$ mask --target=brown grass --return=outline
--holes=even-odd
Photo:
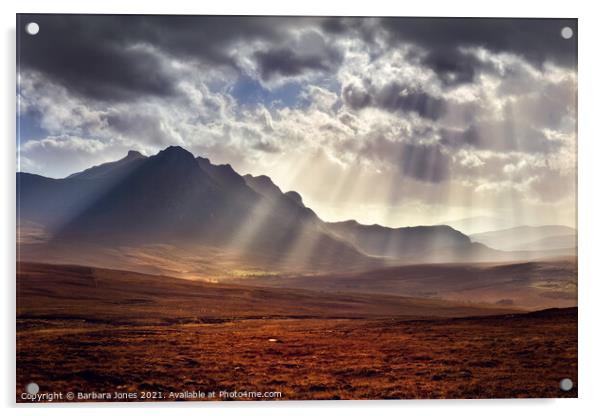
[[[36,381],[42,392],[131,392],[140,396],[142,391],[167,392],[200,391],[280,391],[283,399],[489,398],[496,397],[577,397],[577,386],[567,394],[559,390],[558,383],[565,376],[577,382],[577,308],[488,317],[409,319],[404,306],[416,314],[414,300],[406,298],[378,300],[367,295],[323,294],[312,292],[284,291],[217,285],[188,282],[200,286],[179,286],[180,280],[85,268],[20,264],[18,282],[17,359],[17,401],[27,382]],[[432,308],[450,314],[452,304],[432,303]],[[455,314],[488,310],[474,307],[470,311],[461,309]],[[392,310],[402,311],[396,317]],[[176,294],[183,299],[178,304]]]

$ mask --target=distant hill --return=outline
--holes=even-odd
[[[443,249],[452,248],[456,250],[470,251],[473,247],[469,237],[448,226],[425,226],[394,228],[384,227],[376,224],[372,225],[364,225],[353,220],[348,221],[331,223],[326,224],[329,230],[344,239],[351,242],[365,252],[372,255],[404,259],[428,257]]]
[[[507,218],[484,216],[477,216],[448,221],[444,223],[468,235],[483,232],[510,228],[517,225],[512,219]]]
[[[573,228],[565,226],[553,225],[546,225],[544,226],[522,226],[496,231],[473,234],[470,237],[473,241],[482,243],[494,249],[510,251],[520,250],[527,251],[568,249],[577,247],[577,231]]]

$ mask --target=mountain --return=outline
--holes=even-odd
[[[511,251],[503,251],[477,241],[473,241],[466,235],[446,225],[393,228],[384,227],[376,224],[367,226],[351,220],[347,221],[326,224],[327,228],[334,234],[352,243],[366,253],[375,256],[379,256],[395,260],[399,263],[410,264],[424,263],[481,262],[493,262],[522,261],[563,256],[574,255],[573,251],[564,247],[558,248],[552,245],[546,246],[543,240],[540,247],[533,250],[521,249],[517,248]]]
[[[454,228],[468,235],[487,231],[505,229],[518,225],[511,219],[507,218],[483,216],[476,216],[456,220],[446,221],[445,224]]]
[[[19,214],[20,222],[32,222],[44,225],[54,242],[92,242],[105,245],[165,243],[186,245],[201,244],[226,248],[261,256],[275,262],[308,265],[313,264],[330,266],[374,261],[351,244],[337,238],[323,229],[321,222],[313,211],[303,205],[301,199],[290,193],[284,194],[272,183],[274,193],[258,192],[247,184],[256,185],[267,179],[240,176],[228,165],[212,165],[208,159],[196,158],[183,148],[171,146],[149,158],[131,151],[124,159],[91,168],[62,179],[51,179],[25,173],[17,173]]]
[[[519,250],[524,251],[534,251],[564,249],[569,249],[577,247],[577,231],[573,228],[565,226],[553,225],[546,225],[544,226],[523,226],[495,231],[473,234],[470,237],[473,241],[481,243],[498,250],[515,251]]]
[[[330,223],[322,221],[314,211],[305,205],[300,194],[294,191],[283,192],[268,176],[239,175],[230,165],[214,165],[209,159],[195,156],[179,146],[171,146],[149,157],[131,150],[123,159],[93,167],[61,179],[52,179],[26,173],[18,173],[18,207],[21,241],[47,242],[47,246],[34,249],[36,256],[51,255],[52,250],[63,243],[61,250],[55,250],[55,258],[65,259],[64,254],[76,250],[83,256],[102,252],[104,257],[111,250],[121,251],[117,255],[126,257],[118,247],[181,247],[181,252],[195,253],[194,258],[203,257],[202,253],[238,253],[253,264],[259,263],[270,268],[281,266],[289,270],[341,269],[379,267],[390,264],[427,262],[494,261],[532,258],[551,254],[543,252],[502,252],[473,241],[466,235],[447,225],[392,228],[376,225],[363,225],[353,221]],[[135,262],[152,260],[164,263],[167,251]],[[220,259],[232,269],[241,265],[234,261]],[[210,255],[206,262],[219,261]],[[94,243],[103,249],[90,249]],[[191,261],[183,258],[181,264]]]
[[[354,220],[349,221],[328,223],[327,227],[335,234],[351,242],[365,252],[372,255],[406,259],[419,257],[424,258],[443,249],[453,248],[457,250],[471,250],[473,246],[469,237],[458,231],[448,226],[425,226],[394,228],[384,227],[376,224],[372,225],[363,225]]]
[[[180,147],[169,147],[156,155],[143,159],[135,158],[111,165],[102,165],[93,169],[98,173],[86,171],[61,180],[67,188],[74,180],[85,181],[91,189],[95,189],[94,197],[88,204],[79,207],[79,211],[55,232],[58,237],[63,238],[128,241],[164,241],[173,238],[191,238],[201,231],[208,231],[209,222],[222,201],[216,185],[207,175],[201,174],[194,156]]]
[[[52,179],[37,175],[17,172],[18,214],[21,221],[29,220],[35,223],[44,225],[47,231],[53,234],[60,230],[86,210],[96,204],[100,197],[115,187],[141,165],[147,158],[138,152],[130,151],[127,156],[120,160],[93,167],[71,175],[63,179]]]
[[[124,158],[114,162],[110,162],[100,165],[92,167],[81,172],[75,173],[67,177],[69,178],[92,179],[110,176],[116,179],[127,174],[127,173],[131,171],[143,161],[146,157],[137,151],[130,150]]]

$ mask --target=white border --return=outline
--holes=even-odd
[[[121,0],[104,0],[100,2],[89,2],[60,0],[44,1],[23,0],[15,4],[1,3],[2,41],[3,50],[0,68],[3,91],[0,110],[4,135],[1,161],[2,237],[1,263],[4,267],[2,278],[2,324],[0,393],[3,407],[9,407],[8,413],[41,414],[102,414],[106,412],[116,415],[181,413],[195,415],[218,411],[233,414],[246,413],[267,415],[278,414],[305,415],[309,412],[321,414],[343,411],[350,415],[363,415],[367,412],[398,414],[407,413],[458,415],[487,414],[492,416],[531,412],[559,415],[589,413],[600,407],[600,355],[602,350],[599,319],[602,291],[600,267],[597,261],[602,250],[600,227],[602,185],[600,131],[602,91],[600,87],[601,62],[598,41],[602,39],[600,15],[594,2],[558,1],[530,2],[523,0],[507,0],[497,3],[465,0],[408,2],[379,0],[364,2],[309,0],[290,2],[262,0],[245,1],[225,0],[210,2],[171,0],[164,2],[125,2]],[[429,16],[579,17],[579,326],[579,399],[551,400],[461,400],[368,402],[207,403],[145,404],[62,405],[15,407],[14,356],[15,258],[15,17],[16,12],[81,13],[212,14],[360,15]]]

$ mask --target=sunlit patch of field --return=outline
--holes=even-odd
[[[167,244],[138,244],[134,245],[120,244],[113,246],[82,242],[76,244],[67,242],[54,241],[50,244],[44,244],[44,240],[34,242],[29,238],[18,245],[19,261],[28,261],[61,264],[71,264],[75,258],[78,263],[98,267],[133,271],[151,274],[158,274],[193,280],[220,281],[286,275],[292,272],[285,267],[276,267],[269,258],[258,255],[250,256],[232,249],[228,250],[197,244],[188,246]]]

